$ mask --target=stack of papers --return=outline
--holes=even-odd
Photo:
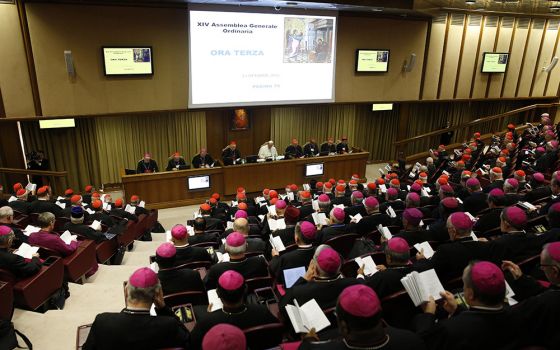
[[[28,225],[23,231],[23,233],[27,236],[28,236],[32,233],[33,233],[37,232],[41,230],[40,228],[32,225]]]
[[[277,252],[281,252],[285,250],[286,249],[282,241],[280,236],[275,236],[274,238],[271,234],[270,236],[270,240],[269,240],[271,245]]]
[[[312,213],[312,217],[314,221],[315,225],[321,225],[325,226],[328,225],[328,220],[325,213]]]
[[[285,289],[286,288],[291,288],[299,278],[304,276],[306,272],[306,270],[305,266],[300,266],[302,267],[299,267],[288,269],[283,270],[284,282]]]
[[[100,231],[101,229],[101,222],[97,220],[96,220],[89,226],[92,228],[97,231]]]
[[[363,258],[359,257],[358,257],[354,259],[360,268],[364,265],[364,272],[365,276],[370,276],[374,274],[378,271],[377,267],[371,256],[368,256]]]
[[[431,269],[420,273],[416,271],[414,271],[401,279],[401,282],[409,295],[415,306],[418,306],[425,302],[429,301],[429,297],[431,296],[436,300],[441,299],[440,292],[444,291],[443,287],[434,269]]]
[[[26,259],[32,259],[33,254],[37,253],[39,249],[39,247],[33,247],[26,243],[22,243],[20,246],[14,253]]]
[[[308,333],[313,327],[317,333],[331,325],[330,322],[317,303],[315,299],[312,299],[302,306],[298,306],[297,300],[293,300],[295,305],[286,305],[286,311],[296,333]]]
[[[274,231],[287,228],[286,227],[285,221],[283,218],[281,219],[276,220],[268,218],[268,224],[271,231]]]
[[[422,252],[425,258],[430,259],[434,254],[435,253],[433,249],[427,241],[423,241],[425,242],[415,244],[414,247],[418,252]]]
[[[218,296],[217,291],[216,289],[212,289],[207,292],[208,299],[209,303],[211,306],[210,312],[213,312],[222,309],[223,305],[222,301],[221,300]]]
[[[73,235],[67,230],[59,237],[66,243],[64,244],[70,245],[72,241],[77,241],[77,235]]]

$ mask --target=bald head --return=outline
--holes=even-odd
[[[235,220],[233,224],[233,231],[236,231],[241,233],[245,235],[248,235],[249,231],[249,224],[247,219],[243,218],[239,218]]]

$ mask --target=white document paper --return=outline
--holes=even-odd
[[[315,225],[321,225],[325,226],[328,225],[328,221],[325,213],[312,213],[312,217],[314,221]]]
[[[518,302],[514,299],[513,298],[515,295],[514,291],[512,289],[506,280],[505,285],[506,283],[506,298],[510,306],[516,305]]]
[[[381,235],[387,240],[391,239],[392,237],[392,235],[390,231],[387,227],[380,225],[378,225],[377,228]]]
[[[135,208],[129,204],[127,204],[125,208],[125,211],[131,214],[135,214]]]
[[[8,200],[9,203],[16,201],[17,201],[17,197],[13,196],[11,196]]]
[[[474,232],[471,232],[470,237],[471,237],[473,241],[478,241],[478,237],[476,236]]]
[[[287,196],[289,200],[290,201],[294,201],[295,199],[294,193],[293,192],[289,192],[288,191]]]
[[[379,187],[380,188],[382,193],[386,193],[387,191],[386,185],[384,184],[380,184]]]
[[[37,186],[37,185],[32,183],[28,183],[25,188],[27,191],[32,192],[36,190]]]
[[[89,226],[92,228],[97,231],[101,230],[101,222],[97,220],[96,220]]]
[[[436,300],[441,299],[440,292],[444,291],[443,287],[434,269],[432,269],[420,273],[413,271],[401,279],[401,282],[409,295],[415,306],[418,306],[424,302],[428,302],[430,295]]]
[[[391,206],[389,206],[386,211],[387,215],[391,216],[389,217],[392,218],[396,218],[396,214],[394,210]]]
[[[457,197],[458,198],[456,198],[459,203],[462,204],[463,204],[463,201],[461,199]]]
[[[297,300],[293,300],[295,305],[286,305],[286,310],[296,333],[308,333],[313,327],[317,333],[331,325],[330,322],[317,303],[315,299],[312,299],[302,306],[298,306]]]
[[[421,252],[423,249],[423,254],[425,258],[430,259],[434,254],[435,253],[433,249],[427,241],[423,241],[425,242],[415,244],[414,247],[418,252]]]
[[[32,259],[33,254],[37,253],[39,249],[39,247],[33,247],[26,243],[22,243],[18,249],[14,253],[26,259]]]
[[[54,203],[62,209],[65,209],[66,207],[66,203],[62,203],[58,201]]]
[[[284,282],[285,289],[286,288],[291,288],[299,278],[304,276],[306,272],[306,270],[305,266],[300,266],[302,267],[299,267],[288,269],[283,270]]]
[[[427,191],[426,192],[425,188],[421,188],[421,196],[424,197],[429,197],[429,195]]]
[[[226,253],[216,252],[217,258],[218,258],[218,262],[228,262],[230,261],[230,257],[228,253]]]
[[[281,252],[285,250],[286,249],[284,245],[280,236],[275,236],[274,238],[271,234],[270,236],[270,243],[273,248],[278,252]]]
[[[67,199],[65,197],[59,196],[57,197],[57,201],[61,201]]]
[[[377,267],[372,257],[368,256],[363,258],[359,257],[355,258],[356,263],[357,263],[360,268],[364,265],[364,273],[366,276],[370,276],[374,274],[378,271]]]
[[[155,262],[154,262],[150,264],[149,268],[155,272],[156,273],[158,273],[159,269],[159,265]]]
[[[226,230],[233,229],[233,223],[232,221],[228,221],[226,224]]]
[[[268,206],[268,211],[271,216],[277,216],[277,214],[276,210],[275,205],[270,205],[272,206]]]
[[[530,211],[533,211],[537,209],[535,206],[528,202],[520,202],[520,205],[526,209]]]
[[[28,236],[32,233],[33,233],[37,232],[41,230],[40,228],[32,225],[28,225],[23,231],[26,236]]]
[[[351,216],[350,214],[351,221],[355,223],[359,223],[362,219],[363,218],[361,214],[359,213],[354,216]]]
[[[145,201],[141,201],[138,205],[138,207],[145,208]]]
[[[336,204],[338,205],[333,205],[333,208],[339,208],[343,210],[345,209],[344,204]]]
[[[268,219],[268,224],[271,231],[274,231],[287,228],[286,227],[285,221],[283,218],[281,219],[276,220],[272,219]]]
[[[218,296],[217,291],[216,289],[212,289],[207,292],[208,300],[209,302],[212,306],[209,312],[213,312],[222,309],[223,305],[221,300]]]
[[[77,241],[77,235],[73,235],[67,230],[59,237],[66,243],[64,244],[70,245],[72,241]]]
[[[95,211],[89,208],[86,208],[86,212],[91,215],[95,214]]]
[[[238,205],[238,201],[232,200],[231,203],[231,207],[237,207]]]
[[[258,215],[259,220],[262,222],[264,221],[265,215]]]
[[[262,202],[266,202],[266,200],[263,196],[259,196],[259,197],[254,198],[255,204],[258,204]]]
[[[313,210],[318,211],[319,209],[320,211],[319,206],[318,200],[312,200],[312,206]]]
[[[303,184],[303,189],[306,191],[310,191],[311,189],[309,184]]]

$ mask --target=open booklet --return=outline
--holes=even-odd
[[[441,299],[440,292],[445,291],[434,269],[431,269],[420,273],[416,271],[411,272],[401,279],[401,282],[409,295],[415,306],[418,306],[424,302],[428,302],[431,295],[435,300]]]
[[[286,227],[285,221],[283,218],[281,219],[276,220],[269,218],[268,220],[268,224],[271,231],[274,231],[287,228]]]
[[[368,256],[363,258],[359,257],[358,257],[354,259],[360,268],[364,265],[364,272],[365,276],[370,276],[374,274],[378,271],[377,267],[372,257]]]
[[[77,241],[77,235],[73,235],[67,230],[59,237],[66,243],[64,244],[70,245],[72,241]]]
[[[426,259],[430,259],[434,254],[435,252],[431,246],[427,241],[423,241],[425,242],[415,244],[414,247],[418,252],[423,252],[423,254]]]
[[[314,221],[315,225],[319,225],[326,226],[328,225],[328,220],[325,213],[320,213],[314,212],[316,213],[312,213],[312,217]]]
[[[273,237],[271,233],[269,241],[270,241],[271,246],[278,252],[281,252],[285,250],[286,249],[284,245],[280,236],[277,236]]]
[[[294,305],[286,305],[286,311],[296,333],[308,333],[313,327],[317,333],[330,326],[330,322],[319,306],[315,299],[312,299],[300,307],[294,298]]]
[[[392,237],[392,235],[388,227],[382,226],[380,223],[377,227],[378,232],[387,240],[391,239]]]
[[[91,223],[90,227],[97,231],[101,230],[101,222],[97,220],[94,220],[92,224]]]
[[[40,228],[32,225],[27,225],[23,232],[26,236],[28,236],[33,233],[37,232],[41,230]]]
[[[213,312],[222,309],[223,305],[223,304],[217,293],[217,289],[212,289],[207,292],[208,299],[209,303],[211,306],[210,312]]]
[[[20,246],[14,253],[26,259],[31,259],[33,255],[33,254],[37,253],[39,249],[39,247],[33,247],[26,243],[22,243]]]
[[[299,278],[304,276],[306,272],[306,270],[305,266],[300,266],[302,267],[299,267],[288,269],[283,270],[284,282],[285,289],[286,288],[291,288]]]

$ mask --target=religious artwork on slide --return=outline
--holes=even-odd
[[[242,108],[240,109],[235,109],[232,116],[231,123],[231,130],[235,131],[238,130],[248,130],[250,126],[250,118],[249,114],[246,109]]]

